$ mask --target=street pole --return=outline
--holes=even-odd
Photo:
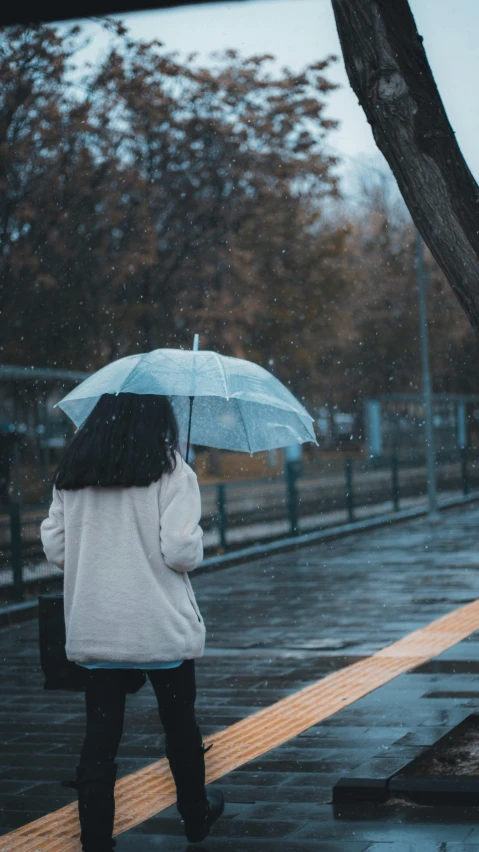
[[[417,230],[416,235],[416,262],[419,306],[420,335],[424,410],[426,468],[427,478],[428,504],[429,508],[428,514],[430,520],[437,520],[439,516],[437,505],[436,475],[435,460],[432,387],[429,358],[429,352],[424,269],[423,260],[423,246],[421,236]]]

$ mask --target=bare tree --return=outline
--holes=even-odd
[[[461,153],[443,105],[407,0],[331,0],[334,12],[348,77],[371,126],[376,143],[390,165],[415,224],[449,282],[475,330],[479,333],[479,189]]]

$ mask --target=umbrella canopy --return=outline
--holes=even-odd
[[[220,355],[214,352],[167,349],[159,349],[148,353],[135,355],[120,359],[104,367],[80,384],[57,404],[77,426],[82,425],[103,393],[118,394],[122,392],[165,395],[171,399],[178,422],[181,440],[186,441],[190,408],[190,397],[194,397],[191,426],[191,443],[231,450],[254,452],[310,441],[316,442],[311,416],[284,385],[265,369],[249,361]]]

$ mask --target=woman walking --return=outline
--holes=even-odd
[[[113,849],[114,791],[117,767],[115,760],[122,733],[125,704],[125,682],[132,669],[144,670],[151,682],[158,702],[159,715],[166,734],[166,753],[177,789],[177,805],[189,843],[203,840],[225,807],[221,790],[205,790],[204,745],[195,717],[195,660],[204,653],[205,629],[188,576],[203,557],[200,495],[195,474],[177,453],[178,429],[168,398],[149,394],[122,393],[118,395],[104,394],[73,438],[56,473],[50,515],[42,524],[41,532],[46,558],[63,569],[67,658],[88,669],[86,692],[86,733],[76,773],[83,852],[109,852]]]

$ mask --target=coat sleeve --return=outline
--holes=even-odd
[[[203,546],[202,542],[203,532],[199,524],[201,517],[201,498],[196,475],[186,463],[179,459],[176,470],[167,478],[160,500],[160,543],[162,555],[168,567],[180,573],[186,573],[197,567],[203,559]]]
[[[64,504],[61,493],[54,486],[53,491],[53,498],[48,517],[41,523],[41,538],[44,550],[47,560],[62,569],[64,568],[65,552]]]

